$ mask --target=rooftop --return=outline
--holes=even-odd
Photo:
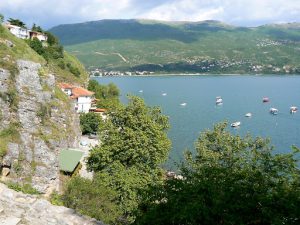
[[[66,89],[72,89],[74,86],[70,84],[66,83],[60,83],[57,85],[61,88]]]
[[[84,153],[82,151],[75,149],[64,149],[60,151],[59,156],[59,167],[61,171],[69,172],[73,172],[80,161]]]
[[[86,89],[79,87],[73,87],[72,90],[72,98],[75,98],[83,96],[90,96],[94,95],[94,92],[89,91]]]

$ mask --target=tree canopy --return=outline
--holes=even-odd
[[[24,28],[26,28],[26,24],[20,20],[18,19],[9,18],[8,21],[10,24]]]
[[[124,220],[128,222],[132,222],[134,218],[132,214],[140,202],[139,191],[151,184],[162,182],[162,171],[159,166],[166,161],[171,145],[166,133],[169,126],[167,117],[161,114],[160,108],[154,107],[147,107],[141,98],[130,96],[128,106],[121,105],[113,111],[109,113],[107,119],[101,128],[100,137],[101,145],[93,148],[87,161],[88,168],[96,173],[96,176],[108,187],[116,191],[118,195],[118,203],[120,208],[123,212]]]
[[[179,167],[184,178],[180,180],[176,179],[167,180],[164,184],[154,186],[145,193],[143,202],[140,206],[140,210],[135,224],[141,225],[162,224],[182,225],[187,224],[285,224],[299,224],[300,218],[300,188],[299,155],[299,149],[293,147],[293,152],[286,154],[278,154],[274,153],[268,139],[235,136],[226,131],[226,122],[215,126],[213,130],[202,133],[197,141],[195,154],[191,152],[186,152],[186,161]]]
[[[111,83],[107,85],[103,85],[99,84],[96,80],[91,80],[89,81],[88,90],[95,92],[95,98],[99,100],[96,106],[100,108],[113,109],[119,105],[119,101],[120,91],[116,85],[112,83]]]
[[[157,107],[147,107],[142,99],[137,97],[130,96],[128,106],[121,106],[112,112],[108,114],[108,118],[104,125],[100,134],[101,146],[93,149],[88,160],[89,168],[94,171],[100,171],[111,167],[112,163],[120,163],[127,168],[134,166],[142,168],[140,169],[151,168],[149,169],[156,168],[167,159],[170,147],[170,141],[167,136],[166,132],[169,126],[167,117],[161,114],[161,110]]]
[[[80,114],[80,124],[81,130],[83,135],[88,134],[94,134],[98,132],[100,124],[101,124],[102,120],[102,119],[100,116],[100,115],[90,112],[91,113],[86,113]]]

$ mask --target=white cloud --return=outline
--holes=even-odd
[[[13,17],[22,19],[29,25],[34,22],[47,27],[64,23],[70,23],[104,19],[116,19],[143,18],[163,20],[174,20],[195,21],[211,19],[218,20],[239,25],[255,25],[259,24],[283,21],[290,22],[295,21],[300,22],[300,0],[150,0],[146,1],[138,0],[120,0],[116,1],[112,0],[50,0],[0,0],[0,12],[9,17]]]

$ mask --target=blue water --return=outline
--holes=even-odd
[[[277,152],[289,152],[292,145],[300,146],[300,111],[293,115],[289,113],[290,106],[296,105],[300,109],[300,76],[161,76],[157,77],[108,77],[94,78],[99,82],[103,84],[107,84],[111,82],[115,83],[121,90],[121,101],[126,102],[126,94],[133,94],[142,97],[148,105],[157,105],[161,107],[164,114],[169,115],[171,127],[169,134],[173,146],[170,154],[168,166],[171,168],[174,162],[179,162],[183,157],[183,153],[185,149],[193,149],[196,140],[200,132],[213,127],[213,124],[226,120],[230,123],[237,121],[241,121],[241,127],[237,129],[228,128],[232,133],[243,135],[249,133],[253,136],[269,137]],[[223,106],[215,106],[215,96],[222,96],[223,100]],[[279,114],[275,116],[269,114],[269,108],[272,107],[279,109]],[[264,96],[270,97],[270,103],[261,103]],[[247,118],[243,116],[248,112],[252,112],[252,118]],[[180,106],[184,101],[187,106]],[[168,93],[164,97],[162,93]],[[138,91],[143,89],[143,93]]]

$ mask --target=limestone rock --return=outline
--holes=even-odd
[[[78,214],[73,210],[65,207],[51,205],[51,203],[43,199],[40,199],[36,196],[29,195],[14,191],[8,188],[3,184],[0,183],[0,225],[40,225],[44,224],[59,225],[105,225],[101,222]]]

